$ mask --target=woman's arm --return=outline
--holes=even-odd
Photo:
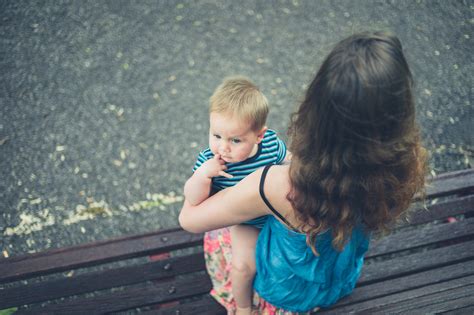
[[[259,194],[259,185],[262,169],[259,169],[246,177],[236,185],[232,187],[224,189],[201,203],[193,207],[186,199],[180,213],[179,218],[180,225],[187,231],[195,233],[199,233],[237,224],[270,213],[270,211],[266,206]]]

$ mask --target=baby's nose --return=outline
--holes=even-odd
[[[225,143],[223,145],[222,143],[221,150],[224,152],[229,152],[230,148],[229,144]]]

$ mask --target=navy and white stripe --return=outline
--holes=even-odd
[[[218,191],[235,185],[246,176],[259,168],[269,164],[278,164],[282,163],[286,155],[286,145],[282,140],[278,138],[275,131],[269,129],[266,132],[263,139],[259,145],[256,155],[243,161],[235,163],[226,163],[227,168],[226,173],[231,174],[233,178],[227,178],[220,176],[212,178],[212,185],[213,189]],[[199,153],[197,160],[193,168],[193,172],[197,170],[204,162],[214,157],[214,155],[209,148],[207,148]]]

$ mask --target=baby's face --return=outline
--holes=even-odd
[[[209,147],[214,154],[220,154],[222,159],[228,163],[235,163],[243,161],[252,156],[255,155],[258,149],[258,143],[260,143],[263,138],[263,132],[252,131],[250,123],[240,121],[225,113],[210,113]]]

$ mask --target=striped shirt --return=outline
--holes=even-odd
[[[255,170],[268,164],[278,164],[282,163],[286,155],[286,145],[282,140],[278,138],[275,131],[268,129],[265,134],[263,140],[259,143],[257,153],[253,156],[243,161],[235,163],[226,163],[227,169],[225,172],[233,176],[232,178],[228,178],[221,176],[214,177],[212,180],[212,189],[218,191],[235,185],[246,176],[255,171]],[[209,148],[207,148],[199,153],[198,157],[193,169],[193,172],[197,170],[204,162],[214,157],[214,155]]]

